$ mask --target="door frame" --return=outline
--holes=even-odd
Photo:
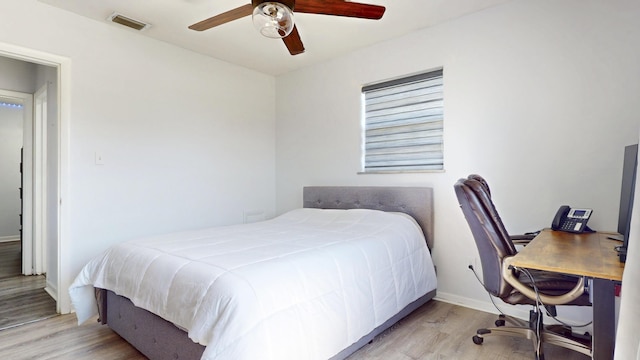
[[[47,272],[48,217],[47,210],[49,205],[47,199],[48,180],[47,143],[47,83],[40,88],[33,95],[33,179],[33,245],[31,257],[33,259],[32,272],[36,276]],[[54,294],[55,299],[58,294]]]
[[[70,123],[69,119],[70,105],[70,59],[36,50],[0,42],[0,56],[53,67],[57,69],[58,116],[57,127],[58,147],[57,151],[58,163],[58,171],[56,175],[58,180],[57,222],[58,226],[57,235],[58,240],[56,257],[57,261],[55,274],[48,274],[49,277],[55,276],[57,285],[56,291],[57,295],[56,307],[58,313],[71,313],[71,302],[67,290],[70,285],[72,276],[69,262],[70,246],[69,234],[70,230],[69,214],[70,210],[69,203],[69,143]]]

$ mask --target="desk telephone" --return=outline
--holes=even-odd
[[[553,230],[558,230],[575,233],[590,232],[594,231],[586,225],[592,213],[592,209],[576,208],[572,208],[563,204],[558,210],[554,218],[551,226]]]

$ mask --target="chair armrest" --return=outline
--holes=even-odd
[[[509,235],[512,240],[525,240],[529,241],[533,240],[536,236],[537,235],[531,234],[524,234],[522,235]]]
[[[509,235],[514,245],[520,245],[525,246],[529,244],[536,236],[535,234],[525,234],[521,235]]]
[[[511,264],[513,257],[505,257],[502,262],[502,274],[505,281],[527,297],[533,300],[539,298],[544,305],[561,305],[569,303],[581,296],[584,292],[585,286],[585,278],[581,276],[574,288],[563,294],[554,296],[540,293],[536,294],[534,289],[520,282],[514,274],[513,268]]]

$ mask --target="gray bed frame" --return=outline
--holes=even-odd
[[[205,347],[190,340],[186,332],[173,324],[143,309],[137,307],[128,299],[105,289],[96,289],[99,312],[99,321],[112,329],[147,357],[153,360],[200,360]],[[423,231],[429,248],[433,248],[433,196],[432,189],[427,187],[333,187],[314,186],[303,188],[303,208],[348,209],[358,208],[407,213],[416,219]],[[433,298],[437,291],[433,290],[407,306],[397,314],[350,346],[334,356],[331,360],[344,359],[371,341],[376,336]]]

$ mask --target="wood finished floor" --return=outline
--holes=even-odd
[[[21,246],[19,241],[12,241],[10,242],[0,242],[0,279],[10,277],[21,275]]]
[[[7,243],[0,243],[0,329],[3,329],[35,321],[56,315],[56,303],[44,290],[46,281],[45,276],[25,276],[21,275],[21,263],[20,242],[9,242]]]
[[[533,360],[532,343],[527,339],[504,337],[487,338],[482,346],[473,344],[471,337],[477,328],[491,325],[497,319],[495,315],[437,301],[431,301],[378,337],[372,342],[352,355],[348,360],[514,360]],[[93,322],[78,326],[74,314],[55,317],[15,328],[0,331],[0,359],[24,360],[29,359],[99,360],[116,359],[140,360],[147,359],[108,328]],[[557,347],[549,345],[545,347],[546,360],[585,360],[589,358],[581,354]]]

